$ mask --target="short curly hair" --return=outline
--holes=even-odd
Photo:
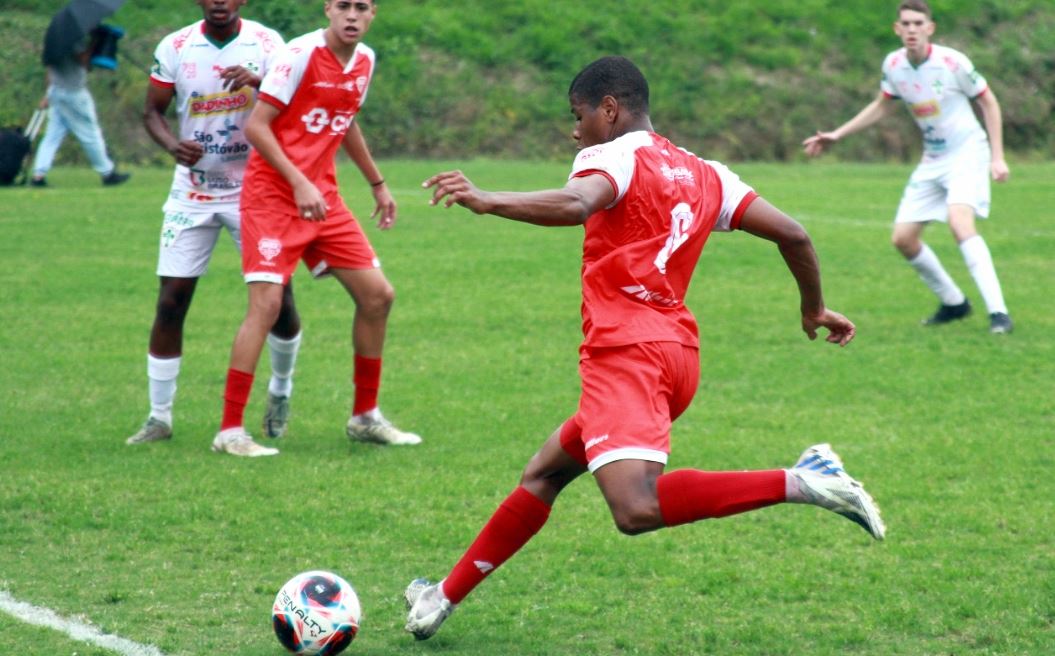
[[[608,56],[594,61],[581,70],[571,82],[568,93],[569,98],[575,101],[585,102],[596,109],[605,96],[612,96],[634,115],[648,114],[649,108],[649,86],[643,74],[637,66],[627,58],[618,56]]]

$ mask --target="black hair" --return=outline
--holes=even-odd
[[[618,56],[608,56],[594,61],[581,70],[571,82],[568,93],[570,99],[587,103],[593,108],[597,108],[605,96],[612,96],[634,115],[638,116],[649,113],[649,89],[647,81],[640,69],[627,58]]]

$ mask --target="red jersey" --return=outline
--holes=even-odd
[[[325,44],[324,31],[320,29],[292,40],[262,81],[259,99],[282,110],[270,125],[285,154],[319,189],[332,210],[345,207],[337,186],[335,158],[346,133],[365,100],[375,64],[375,55],[372,49],[360,43],[345,67]],[[245,175],[243,196],[247,202],[266,205],[273,210],[286,209],[296,215],[297,210],[289,183],[254,150],[250,155]]]
[[[586,220],[583,250],[582,287],[583,350],[586,355],[590,347],[612,347],[647,342],[676,342],[698,349],[698,331],[695,319],[683,302],[703,246],[712,230],[726,231],[738,228],[741,215],[758,195],[722,164],[702,160],[653,132],[638,131],[579,152],[569,178],[600,174],[608,178],[617,194],[612,204]]]

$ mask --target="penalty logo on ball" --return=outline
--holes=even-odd
[[[272,624],[279,642],[290,652],[307,656],[332,656],[341,652],[352,642],[358,632],[361,615],[360,603],[354,589],[346,580],[331,572],[321,571],[310,571],[299,574],[286,583],[277,594],[272,611]]]

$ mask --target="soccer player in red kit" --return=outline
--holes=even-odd
[[[259,101],[247,123],[246,134],[255,149],[247,165],[241,202],[243,273],[250,294],[247,313],[234,342],[226,385],[222,425],[213,443],[213,450],[247,456],[275,455],[278,449],[257,445],[243,428],[243,415],[266,334],[281,307],[282,290],[302,258],[314,276],[333,275],[351,296],[356,306],[353,328],[355,398],[346,430],[349,439],[374,443],[404,445],[421,443],[420,436],[398,430],[379,411],[377,400],[381,374],[381,359],[388,314],[395,295],[366,236],[339,194],[335,166],[336,151],[343,145],[372,188],[380,229],[389,229],[396,220],[396,204],[370,154],[355,118],[365,100],[375,64],[374,51],[361,42],[377,13],[373,1],[326,0],[325,9],[329,26],[289,41],[284,58],[271,68],[261,85]]]
[[[460,171],[440,173],[424,183],[434,189],[432,204],[461,205],[475,211],[544,226],[585,226],[582,279],[584,340],[580,352],[581,394],[578,411],[553,433],[528,463],[518,487],[506,498],[447,577],[435,584],[421,578],[411,582],[404,595],[409,608],[406,629],[420,639],[430,638],[472,589],[529,541],[543,526],[560,491],[586,470],[592,473],[621,532],[632,535],[709,518],[723,517],[783,502],[815,504],[854,520],[878,540],[886,533],[876,505],[826,443],[807,448],[793,468],[762,471],[710,472],[686,469],[665,473],[671,424],[690,404],[700,376],[696,319],[684,305],[687,288],[706,239],[712,231],[740,230],[776,243],[800,290],[803,331],[814,340],[820,327],[828,330],[827,341],[844,347],[855,335],[854,323],[824,305],[816,253],[804,228],[761,198],[725,166],[698,158],[654,132],[648,114],[648,82],[633,63],[622,57],[605,57],[584,68],[573,81],[568,92],[580,149],[567,184],[561,189],[523,193],[478,190]]]

